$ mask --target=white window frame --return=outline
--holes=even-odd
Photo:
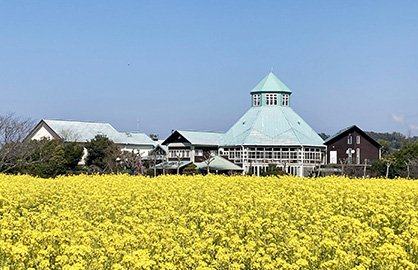
[[[277,94],[266,94],[266,105],[271,106],[277,105],[277,98],[278,100]]]
[[[358,134],[356,137],[356,144],[360,144],[360,137]]]
[[[282,106],[289,106],[289,95],[287,94],[283,94],[282,97]]]
[[[254,94],[253,97],[253,106],[260,106],[261,104],[261,95],[259,94]]]
[[[352,144],[352,136],[350,133],[347,139],[347,144]]]
[[[357,148],[356,151],[356,162],[357,164],[361,164],[361,163],[360,148]]]

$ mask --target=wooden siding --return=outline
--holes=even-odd
[[[365,164],[365,159],[369,159],[368,164],[379,159],[379,149],[374,142],[370,141],[369,138],[364,136],[359,132],[354,129],[352,129],[345,132],[330,142],[326,143],[327,147],[327,163],[330,164],[330,151],[337,151],[337,164],[340,164],[340,160],[348,158],[346,151],[350,148],[355,151],[352,155],[352,164],[357,164],[356,155],[357,148],[361,149],[360,150],[360,164]],[[352,142],[350,145],[348,142],[348,138],[351,134],[352,138]],[[357,144],[357,136],[360,136],[360,142],[361,143]]]

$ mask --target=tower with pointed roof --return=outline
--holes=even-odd
[[[256,86],[250,93],[252,97],[252,107],[261,106],[286,106],[284,107],[290,106],[290,96],[292,91],[274,75],[272,71],[260,82]]]
[[[257,84],[251,92],[251,108],[219,139],[220,154],[240,165],[247,171],[251,171],[258,175],[270,166],[277,166],[294,175],[306,176],[317,166],[323,164],[326,151],[322,138],[291,108],[291,97],[292,91],[271,72],[262,81]]]

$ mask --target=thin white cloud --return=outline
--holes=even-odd
[[[418,126],[416,125],[410,124],[409,126],[411,130],[418,130]]]
[[[404,119],[403,115],[399,115],[394,113],[392,115],[393,120],[396,122],[402,123],[404,120]]]

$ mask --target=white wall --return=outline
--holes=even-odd
[[[53,137],[51,133],[43,126],[41,126],[39,130],[31,137],[31,140],[41,140],[43,138],[49,139],[53,139]]]
[[[153,147],[152,146],[148,146],[142,145],[144,146],[130,145],[119,145],[120,149],[123,151],[127,151],[131,152],[134,151],[134,153],[140,153],[142,157],[147,156],[150,150],[152,150]]]

